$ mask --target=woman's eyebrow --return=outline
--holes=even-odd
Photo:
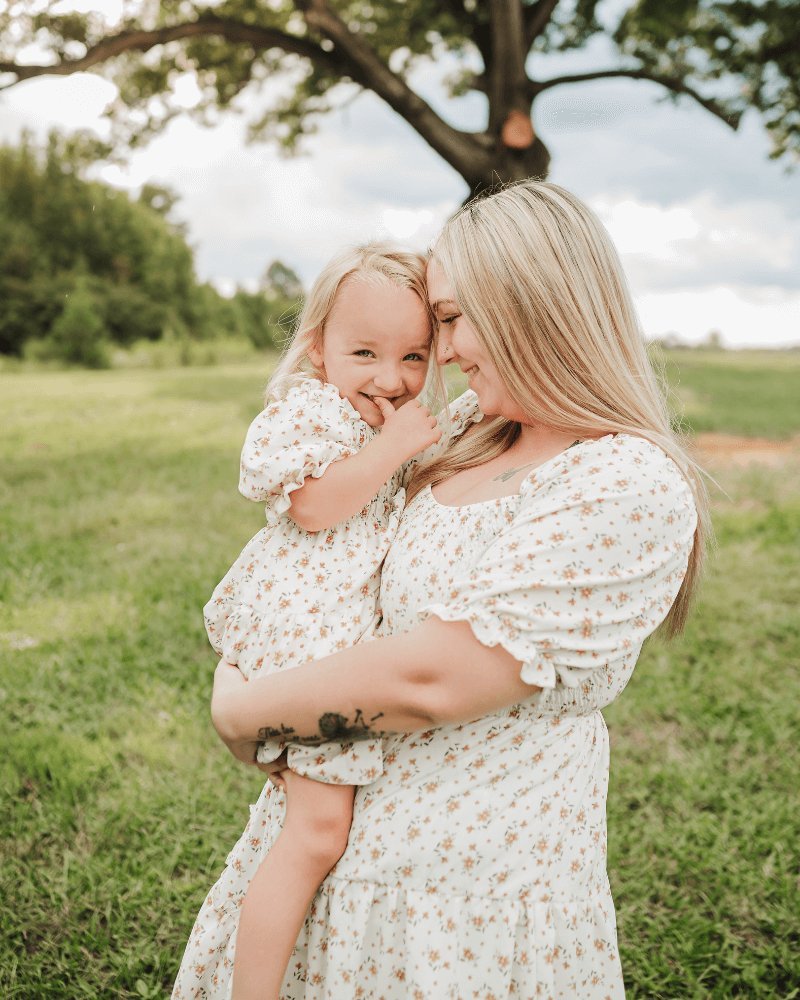
[[[457,305],[454,299],[441,299],[433,303],[431,307],[433,311],[435,311],[444,306],[449,306],[456,307]]]

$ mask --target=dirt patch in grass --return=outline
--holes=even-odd
[[[705,464],[744,466],[755,464],[776,468],[780,467],[791,461],[800,459],[800,433],[789,439],[781,440],[707,432],[698,434],[693,438],[693,449],[699,462]]]

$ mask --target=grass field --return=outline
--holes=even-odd
[[[17,373],[0,375],[0,540],[0,707],[6,750],[0,759],[0,996],[9,1000],[156,997],[167,994],[197,908],[242,827],[260,785],[259,775],[235,766],[211,731],[207,704],[212,664],[199,613],[211,587],[264,517],[258,506],[236,498],[240,437],[258,405],[264,371],[241,366],[143,371]],[[648,644],[629,690],[607,713],[612,740],[612,782],[609,805],[610,867],[630,998],[800,997],[800,909],[798,905],[800,654],[800,457],[788,449],[779,465],[713,465],[718,545],[693,623],[678,644]],[[800,355],[712,355],[669,353],[665,364],[685,419],[696,430],[788,439],[800,433]]]

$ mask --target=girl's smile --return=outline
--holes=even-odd
[[[431,350],[429,319],[424,303],[411,289],[397,286],[388,281],[356,279],[346,280],[339,290],[335,303],[323,331],[321,344],[314,345],[308,352],[310,360],[371,427],[381,426],[383,419],[374,397],[386,399],[397,409],[422,391],[427,375]]]

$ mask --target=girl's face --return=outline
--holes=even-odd
[[[526,424],[527,418],[510,396],[497,369],[492,362],[486,348],[479,339],[469,321],[463,316],[455,299],[452,287],[439,263],[433,257],[428,264],[427,273],[428,295],[438,328],[437,349],[437,360],[439,364],[456,363],[467,376],[470,388],[476,392],[481,412],[486,416],[502,416]]]
[[[340,288],[325,327],[321,343],[308,350],[309,359],[351,404],[368,425],[377,428],[384,421],[374,400],[376,395],[387,399],[396,409],[420,393],[425,383],[431,350],[431,333],[428,313],[422,300],[410,289],[396,286],[387,280],[361,280],[355,277],[346,280]]]

